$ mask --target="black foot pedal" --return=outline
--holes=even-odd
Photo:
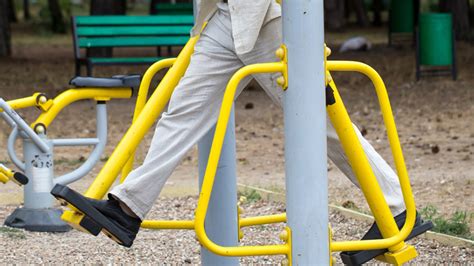
[[[90,204],[86,197],[85,197],[64,185],[56,184],[54,188],[52,189],[51,194],[57,198],[57,199],[65,201],[73,206],[85,215],[80,225],[94,235],[97,235],[100,230],[104,232],[107,236],[121,245],[129,247],[133,244],[133,239],[122,229],[105,216]]]
[[[86,230],[91,234],[95,236],[99,235],[103,228],[92,220],[89,216],[84,216],[82,220],[81,220],[79,224],[82,228]]]
[[[345,265],[361,265],[369,261],[378,256],[388,252],[388,249],[381,249],[377,250],[369,250],[345,252],[341,252],[340,255],[342,260]],[[416,225],[415,225],[412,231],[406,239],[407,240],[411,239],[433,228],[433,225],[431,221],[422,222]]]

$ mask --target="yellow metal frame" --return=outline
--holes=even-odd
[[[336,103],[327,107],[328,114],[340,138],[345,151],[384,238],[379,240],[349,241],[330,241],[330,251],[349,251],[387,248],[391,251],[384,256],[385,260],[397,264],[405,262],[416,256],[416,251],[412,246],[406,245],[404,241],[413,228],[416,212],[412,193],[390,105],[384,84],[377,72],[367,65],[358,62],[344,61],[325,61],[327,71],[354,71],[362,73],[370,78],[376,89],[401,185],[404,199],[407,209],[407,219],[403,228],[399,231],[392,216],[358,139],[338,91],[329,73],[326,80],[333,89]],[[283,239],[286,243],[277,245],[224,247],[214,243],[207,235],[204,224],[222,146],[230,113],[234,100],[237,87],[241,80],[251,74],[277,72],[282,72],[282,77],[278,83],[285,88],[288,80],[287,75],[286,52],[283,45],[277,52],[277,56],[283,61],[275,63],[265,63],[246,66],[235,73],[229,82],[225,91],[218,119],[217,124],[194,220],[177,220],[173,221],[147,220],[142,223],[142,228],[157,229],[194,229],[200,243],[208,250],[222,256],[251,256],[285,254],[291,265],[291,230],[286,227]],[[168,59],[156,63],[146,72],[140,88],[132,125],[123,138],[97,177],[86,192],[84,196],[98,199],[102,198],[122,170],[122,181],[131,170],[135,149],[169,100],[175,87],[187,68],[197,37],[191,39],[176,59]],[[240,218],[239,212],[239,232],[241,227],[274,223],[286,222],[286,213],[258,217]],[[149,100],[146,99],[152,78],[159,70],[172,66]],[[81,229],[79,225],[83,215],[73,209],[64,213],[62,218],[75,227]],[[55,111],[51,111],[50,115],[36,121],[48,125],[50,117],[55,117]],[[325,53],[329,55],[330,49]]]
[[[285,74],[286,70],[286,64],[280,62],[276,63],[265,63],[246,66],[237,71],[230,80],[225,91],[221,107],[216,126],[214,137],[210,151],[206,170],[204,176],[195,216],[195,229],[198,240],[205,248],[214,253],[223,256],[247,256],[272,255],[283,254],[290,258],[291,248],[289,242],[278,245],[246,246],[227,247],[221,246],[212,241],[208,236],[205,229],[205,219],[217,169],[219,158],[232,106],[234,101],[235,95],[238,85],[242,79],[252,74],[280,72]],[[255,217],[253,221],[258,221]]]
[[[349,242],[333,242],[331,249],[335,251],[345,250],[352,251],[356,250],[389,248],[402,243],[412,230],[415,221],[416,213],[416,209],[402,152],[400,143],[387,93],[382,79],[374,69],[367,65],[359,62],[347,61],[328,61],[327,66],[329,71],[355,71],[366,75],[374,84],[379,101],[381,109],[397,171],[407,211],[407,218],[404,226],[399,233],[390,211],[383,213],[385,208],[381,207],[386,204],[377,182],[372,172],[365,156],[360,156],[362,149],[353,129],[334,82],[329,83],[334,91],[334,95],[336,100],[336,104],[328,106],[328,113],[341,139],[341,143],[357,176],[365,196],[369,204],[373,203],[371,209],[382,233],[387,238],[380,240],[372,240]],[[381,198],[373,198],[374,195],[380,194]],[[351,137],[346,137],[348,132],[353,133]],[[343,107],[345,112],[340,112]],[[343,132],[347,134],[339,134]]]
[[[52,100],[52,102],[47,111],[42,112],[35,122],[30,126],[34,129],[36,125],[41,125],[47,128],[53,121],[62,110],[69,105],[77,101],[87,99],[93,99],[97,101],[108,101],[113,98],[129,98],[132,96],[132,92],[131,88],[106,88],[108,89],[100,88],[82,88],[80,89],[70,89],[62,93]]]
[[[13,100],[7,102],[12,109],[16,110],[35,106],[42,110],[43,111],[47,111],[50,107],[52,104],[52,100],[47,98],[45,94],[41,93],[37,92],[39,93],[35,93],[31,96],[26,97]],[[0,112],[4,111],[0,107]]]
[[[5,184],[6,183],[10,181],[10,180],[14,181],[15,179],[13,178],[14,172],[10,169],[9,169],[2,165],[0,165],[0,182]]]

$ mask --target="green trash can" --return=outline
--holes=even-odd
[[[451,13],[422,13],[420,16],[418,34],[417,50],[418,54],[417,63],[417,67],[420,68],[419,66],[435,67],[435,73],[442,73],[439,67],[443,66],[448,67],[449,71],[455,80],[456,76],[455,57],[452,17]],[[417,73],[418,78],[421,73]]]
[[[442,66],[451,65],[453,61],[452,50],[453,52],[452,41],[452,21],[451,14],[447,13],[423,13],[420,17],[419,31],[420,51],[420,61],[421,65]]]

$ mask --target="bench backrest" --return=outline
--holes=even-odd
[[[76,58],[80,58],[80,48],[106,47],[137,47],[170,46],[180,46],[185,45],[189,38],[190,32],[194,23],[193,15],[157,15],[155,16],[77,16],[72,18],[73,34],[75,53]]]
[[[157,14],[168,15],[179,15],[186,14],[190,15],[193,14],[193,4],[191,3],[159,3],[155,5]]]

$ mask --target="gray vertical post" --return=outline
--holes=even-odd
[[[232,109],[224,141],[220,158],[207,214],[205,227],[210,239],[216,243],[225,246],[238,246],[238,238],[237,199],[236,154],[234,109]],[[199,170],[199,187],[201,188],[203,179],[214,134],[215,126],[198,142],[199,160],[198,164]],[[235,257],[225,257],[216,255],[201,246],[201,261],[202,265],[239,265],[239,258]],[[198,9],[197,0],[193,0],[193,11],[195,20],[198,14]]]
[[[285,150],[286,174],[287,209],[288,224],[292,231],[292,251],[293,265],[329,265],[328,218],[326,138],[326,125],[324,55],[324,35],[323,0],[293,0],[283,1],[283,40],[288,50],[288,66],[289,86],[284,96]]]
[[[232,111],[222,149],[212,193],[206,218],[205,227],[210,239],[216,243],[225,246],[238,246],[237,196],[236,159],[235,128],[234,111]],[[201,187],[207,164],[210,149],[214,135],[215,128],[213,128],[201,139],[198,145],[199,155],[199,186]],[[201,259],[202,265],[239,265],[239,257],[226,257],[213,254],[203,247],[201,249]]]
[[[50,192],[53,185],[54,170],[53,163],[53,146],[52,141],[48,140],[45,135],[39,135],[49,148],[49,152],[43,152],[34,142],[29,139],[24,139],[23,143],[25,166],[25,174],[29,177],[29,181],[24,188],[24,206],[16,209],[13,213],[8,216],[5,221],[5,225],[12,227],[23,228],[30,231],[51,232],[65,232],[71,229],[65,222],[60,219],[62,212],[60,209],[53,208],[53,198]]]

